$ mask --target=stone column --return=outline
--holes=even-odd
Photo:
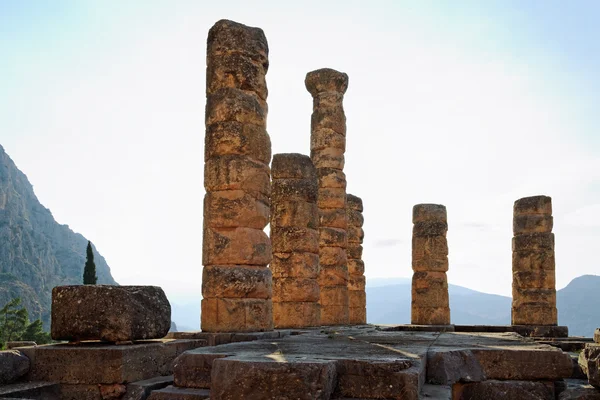
[[[447,222],[447,214],[445,206],[433,204],[417,204],[413,209],[412,267],[414,271],[412,281],[412,298],[411,323],[421,325],[450,325],[450,314],[448,288],[446,272],[448,271],[448,246],[446,236],[448,227]]]
[[[363,206],[362,199],[349,193],[347,196],[347,208],[346,208],[348,224],[348,244],[347,249],[349,280],[348,284],[349,304],[349,324],[366,324],[366,295],[365,288],[366,280],[364,274],[365,267],[362,258],[362,244],[364,236],[364,232],[362,228],[364,220],[363,215]]]
[[[557,325],[556,291],[555,286],[555,265],[554,242],[552,209],[551,198],[547,196],[536,196],[519,199],[515,201],[513,209],[513,222],[512,257],[513,281],[512,325]]]
[[[343,172],[345,147],[346,121],[343,106],[343,97],[348,85],[348,75],[331,69],[321,69],[307,73],[305,81],[306,87],[313,97],[313,111],[311,121],[311,158],[316,169],[318,178],[319,236],[320,275],[319,276],[321,315],[321,325],[347,324],[349,316],[348,305],[348,273],[346,248],[347,244],[346,189],[346,179]]]
[[[271,237],[273,249],[273,257],[270,268],[273,275],[273,313],[275,328],[290,328],[313,327],[320,324],[319,287],[318,281],[319,265],[319,245],[317,191],[317,176],[310,157],[299,154],[277,154],[273,156],[272,169],[271,222]]]
[[[209,30],[207,48],[206,122],[204,184],[206,191],[204,202],[202,307],[201,329],[210,332],[234,332],[272,330],[272,276],[267,266],[271,260],[271,242],[264,230],[269,221],[270,203],[270,173],[271,143],[266,130],[267,108],[267,90],[265,76],[268,66],[268,46],[263,30],[222,19]]]

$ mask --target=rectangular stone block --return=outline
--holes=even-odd
[[[52,299],[51,334],[54,340],[80,341],[85,340],[100,340],[114,342],[161,338],[166,335],[170,327],[171,307],[165,294],[160,287],[152,286],[74,285],[76,286],[57,286],[52,289]]]
[[[343,170],[345,163],[344,151],[340,149],[332,148],[320,150],[311,150],[311,158],[314,164],[317,169],[324,168],[331,168],[341,170]]]
[[[342,286],[346,287],[348,283],[348,271],[346,265],[338,266],[330,266],[320,265],[320,271],[318,281],[320,287],[337,286]]]
[[[319,302],[319,285],[316,279],[310,279],[291,277],[293,278],[276,278],[273,283],[273,302]]]
[[[314,132],[319,129],[329,129],[338,134],[345,136],[346,130],[346,119],[342,104],[340,103],[336,105],[328,107],[313,107],[313,112],[311,118],[311,132]]]
[[[348,262],[348,269],[349,275],[363,275],[365,270],[365,266],[363,261],[361,260],[353,259],[349,259]]]
[[[551,198],[547,196],[533,196],[520,199],[514,202],[513,211],[514,215],[536,215],[534,214],[551,215],[552,213],[552,207]]]
[[[361,275],[350,275],[348,279],[348,290],[351,291],[364,291],[365,289],[366,280],[365,276]]]
[[[530,269],[526,270],[513,272],[513,287],[524,289],[532,289],[555,288],[555,274],[554,269],[550,270],[535,270]]]
[[[363,247],[362,245],[353,245],[347,247],[347,257],[350,259],[362,259]]]
[[[331,227],[335,228],[346,229],[348,225],[347,222],[347,218],[345,210],[340,208],[328,208],[326,209],[319,209],[319,222],[320,226],[325,227]]]
[[[317,179],[316,170],[312,162],[308,156],[296,153],[281,153],[276,155],[273,157],[272,168],[272,176],[274,180],[285,179],[291,178],[292,179],[306,179],[316,181]]]
[[[556,307],[556,291],[554,288],[548,289],[541,289],[537,288],[531,289],[524,289],[513,286],[513,307],[519,307],[523,305],[530,304],[536,304],[547,305],[552,307]]]
[[[260,299],[246,299],[204,298],[201,303],[201,330],[207,332],[256,332],[273,330],[272,311],[272,301]]]
[[[267,265],[271,261],[272,253],[271,243],[266,233],[262,230],[242,227],[236,228],[213,228],[205,227],[203,239],[203,265],[228,265],[232,264],[249,265]]]
[[[204,199],[204,225],[213,228],[227,228],[246,227],[262,230],[269,222],[270,207],[268,203],[258,200],[248,193],[242,190],[227,190],[221,191],[207,192]]]
[[[333,132],[329,134],[323,134],[311,135],[310,146],[310,151],[315,151],[322,150],[330,148],[335,148],[344,151],[346,150],[346,137],[338,133]]]
[[[205,161],[215,157],[229,155],[238,155],[249,156],[263,163],[269,165],[271,158],[271,142],[265,128],[255,125],[244,124],[239,122],[220,122],[207,126],[205,140]]]
[[[364,238],[364,232],[362,228],[361,227],[353,226],[349,225],[347,229],[347,239],[349,243],[362,243]]]
[[[210,390],[206,389],[188,388],[182,388],[173,386],[169,386],[162,389],[152,391],[150,397],[147,398],[147,400],[210,400]]]
[[[276,329],[285,328],[297,328],[314,327],[320,325],[320,305],[316,302],[275,302],[273,305],[273,311],[274,325]]]
[[[202,296],[205,298],[247,298],[270,299],[272,290],[272,278],[271,271],[265,266],[219,265],[217,266],[204,266],[202,278]]]
[[[447,259],[448,249],[447,239],[443,236],[437,235],[438,236],[422,237],[412,237],[412,260],[429,259],[436,259],[443,260]]]
[[[272,180],[271,201],[275,203],[286,201],[303,201],[313,203],[317,202],[317,183],[316,179],[302,179],[281,178]]]
[[[418,204],[413,207],[413,213],[412,220],[413,224],[420,222],[428,221],[432,221],[447,222],[447,214],[446,207],[442,205],[436,204]]]
[[[260,127],[266,128],[266,123],[267,111],[255,96],[243,90],[232,88],[222,88],[207,96],[205,119],[206,126],[220,122],[237,122],[247,124],[256,125]]]
[[[348,324],[349,318],[349,309],[347,305],[321,305],[321,319],[320,324],[325,326],[338,325],[344,325]]]
[[[317,173],[319,187],[324,188],[341,188],[345,189],[347,185],[346,177],[343,171],[339,169],[333,168],[322,168],[318,168]],[[312,135],[311,138],[312,141]]]
[[[320,208],[335,208],[342,209],[345,213],[346,191],[344,188],[327,188],[319,187],[318,191],[318,195],[317,204]]]
[[[553,226],[553,217],[549,215],[515,215],[513,219],[513,231],[515,235],[527,233],[551,233]]]
[[[413,287],[412,294],[412,306],[419,308],[423,307],[430,308],[447,308],[449,304],[449,297],[447,289],[434,288],[415,290]]]
[[[436,259],[412,259],[412,267],[413,271],[418,272],[447,272],[449,268],[448,257]]]
[[[548,305],[528,304],[523,304],[512,308],[512,325],[557,325],[557,308]]]
[[[366,294],[364,290],[349,290],[348,294],[349,298],[349,307],[352,308],[362,308],[366,307]]]
[[[504,381],[488,380],[488,381],[468,383],[455,383],[452,387],[452,400],[487,399],[525,400],[555,400],[554,382],[512,381]]]
[[[542,270],[550,272],[555,270],[555,254],[553,250],[540,250],[536,251],[518,251],[520,252],[513,251],[512,256],[512,260],[513,272],[522,271],[537,271]]]
[[[364,222],[364,217],[361,211],[353,210],[348,208],[347,211],[348,224],[352,226],[361,227],[363,226]]]
[[[205,163],[204,172],[204,183],[206,191],[242,190],[250,194],[259,200],[267,203],[270,196],[271,189],[270,170],[268,165],[255,160],[247,156],[233,155],[228,155],[211,158]]]
[[[204,389],[209,389],[211,385],[211,373],[214,362],[219,359],[227,356],[224,354],[207,354],[197,355],[192,352],[182,353],[175,361],[174,366],[174,382],[175,386],[180,387]]]
[[[583,372],[586,376],[589,383],[598,389],[600,389],[600,345],[596,344],[587,344],[583,351],[579,355],[578,360],[578,364]]]
[[[310,278],[317,279],[319,272],[319,255],[311,253],[274,253],[270,267],[273,277],[278,278],[290,277],[305,278]]]
[[[254,92],[261,100],[266,100],[268,93],[265,76],[267,71],[264,64],[250,55],[234,51],[227,51],[214,54],[207,58],[207,72],[206,76],[207,88],[207,94],[212,94],[223,88],[238,88],[248,92]]]
[[[347,265],[348,261],[346,249],[339,247],[321,247],[319,253],[319,261],[322,266],[343,266]]]
[[[352,324],[365,324],[367,323],[366,314],[366,307],[349,307],[349,323]]]
[[[271,227],[303,227],[313,229],[319,229],[319,209],[315,202],[311,203],[302,201],[286,201],[284,202],[273,203],[271,207],[272,212],[271,219]]]
[[[319,247],[341,247],[345,248],[347,245],[347,237],[346,230],[337,228],[323,227],[319,227]]]
[[[528,251],[550,250],[554,250],[554,233],[529,233],[525,234],[516,235],[512,240],[512,248],[513,252]]]
[[[413,226],[413,237],[424,237],[441,236],[445,237],[448,229],[448,225],[446,222],[436,221],[422,221],[416,222]]]
[[[337,286],[333,287],[320,287],[320,303],[322,308],[326,306],[335,306],[348,307],[349,302],[348,291],[346,286]]]
[[[417,307],[413,306],[411,309],[411,324],[418,325],[450,325],[450,311],[449,307]]]
[[[278,227],[271,229],[271,236],[273,251],[277,253],[290,252],[301,252],[318,253],[319,249],[319,232],[313,229],[296,227]]]

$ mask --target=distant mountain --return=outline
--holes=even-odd
[[[600,276],[586,275],[574,279],[564,288],[557,292],[557,302],[559,317],[559,324],[569,326],[569,335],[592,337],[595,328],[600,327]],[[511,297],[483,293],[455,285],[449,285],[451,316],[452,324],[510,325]],[[379,286],[379,282],[375,283],[375,288],[369,285],[366,290],[367,294],[367,316],[368,322],[378,324],[406,324],[410,322],[411,284],[408,278],[405,283],[393,284],[385,286]]]
[[[81,284],[86,254],[87,239],[81,235],[72,231],[68,226],[57,223],[49,210],[40,204],[27,177],[18,169],[0,144],[0,307],[15,297],[21,297],[30,314],[30,319],[42,318],[44,325],[48,328],[50,316],[51,290],[55,285]],[[109,284],[116,284],[105,260],[94,247],[98,283]]]

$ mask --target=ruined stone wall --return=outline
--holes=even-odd
[[[320,324],[319,287],[318,281],[319,267],[319,245],[317,191],[317,175],[309,156],[298,154],[277,154],[273,156],[272,169],[271,222],[271,237],[273,249],[273,258],[270,266],[273,277],[273,313],[275,328],[290,328],[313,327]]]
[[[365,267],[362,257],[362,244],[364,236],[364,232],[362,228],[364,222],[363,213],[363,206],[362,199],[349,193],[347,196],[346,208],[348,224],[348,241],[347,250],[349,279],[348,283],[349,305],[349,324],[366,324],[366,295],[365,288],[366,280],[364,275]]]
[[[202,306],[201,327],[203,331],[213,332],[260,331],[272,329],[272,277],[268,267],[272,255],[270,239],[263,230],[269,222],[270,175],[271,143],[266,130],[267,110],[267,89],[265,77],[268,67],[268,43],[262,30],[222,19],[210,29],[207,44],[206,124],[204,182],[206,193],[204,201]]]
[[[513,229],[514,235],[512,242],[513,288],[512,319],[512,325],[557,325],[556,291],[555,286],[555,264],[553,223],[551,198],[547,196],[536,196],[519,199],[515,201],[513,209]]]
[[[316,169],[318,178],[319,236],[319,244],[320,272],[319,276],[321,315],[321,325],[347,324],[349,316],[348,305],[348,273],[346,248],[347,244],[346,189],[346,179],[343,172],[346,135],[346,119],[343,107],[343,97],[348,85],[348,75],[331,69],[320,69],[307,74],[305,81],[306,87],[313,97],[313,111],[311,121],[311,158]]]
[[[448,288],[446,272],[448,271],[448,247],[446,235],[448,229],[446,208],[442,205],[430,204],[417,204],[413,209],[412,267],[414,271],[412,281],[412,297],[411,324],[434,325],[450,325],[450,314]]]

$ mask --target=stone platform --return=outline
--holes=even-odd
[[[509,389],[516,393],[529,389],[555,397],[554,382],[572,376],[573,368],[571,356],[557,348],[541,344],[512,332],[502,333],[425,332],[413,331],[384,331],[377,327],[369,325],[357,327],[332,327],[274,339],[201,348],[185,352],[175,361],[174,382],[176,387],[210,390],[210,399],[325,399],[342,398],[417,399],[425,393],[438,392],[443,397],[450,392],[442,389],[452,387],[455,398],[468,398],[469,393],[493,393]],[[440,385],[437,391],[427,384]],[[162,399],[176,399],[165,394]],[[530,381],[537,381],[533,387]]]
[[[568,338],[568,327],[564,326],[521,325],[426,325],[404,324],[402,325],[388,325],[382,326],[382,329],[388,331],[412,331],[435,332],[458,332],[481,333],[485,332],[490,333],[502,333],[513,332],[525,337],[548,338]]]

